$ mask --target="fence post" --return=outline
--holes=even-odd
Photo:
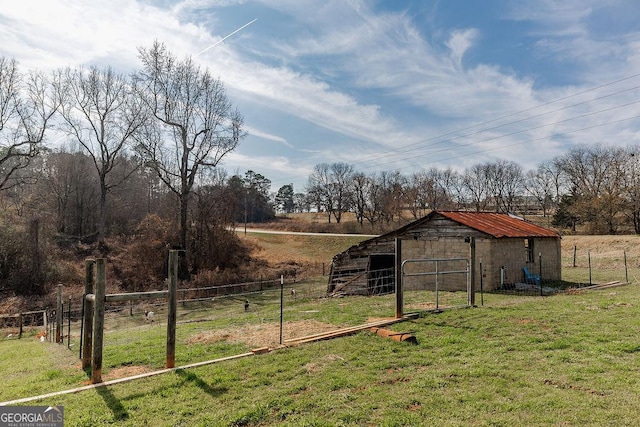
[[[401,239],[395,237],[395,282],[396,304],[396,310],[395,317],[399,318],[403,317],[403,300],[402,277],[402,271],[401,243]]]
[[[471,259],[470,272],[470,286],[468,300],[468,305],[474,307],[476,306],[475,295],[476,270],[476,242],[475,237],[470,237],[469,241],[470,247],[470,255]]]
[[[280,278],[280,338],[279,342],[281,346],[283,343],[283,310],[284,294],[283,290],[284,286],[284,282],[283,275],[281,275]]]
[[[166,368],[171,368],[175,367],[176,326],[177,314],[177,290],[179,255],[179,250],[170,250],[169,254],[168,277],[168,288],[169,293],[168,298],[167,340],[166,351]]]
[[[588,251],[588,261],[589,279],[589,285],[592,285],[592,275],[591,262],[590,251]]]
[[[479,263],[480,267],[480,289],[481,299],[481,303],[482,307],[484,305],[483,294],[483,274],[484,276],[483,269],[483,263],[481,258]]]
[[[62,289],[62,284],[59,284],[57,288],[57,297],[56,320],[56,343],[62,343],[62,322],[63,312]]]
[[[539,269],[540,287],[540,295],[543,296],[542,277],[542,255],[540,251],[539,256]]]
[[[70,339],[71,319],[71,302],[72,298],[70,295],[68,298],[68,319],[67,338],[67,346],[69,350],[70,348]]]
[[[628,270],[627,259],[626,250],[623,251],[624,257],[625,275],[625,282],[627,283],[629,282],[628,275]]]
[[[92,340],[93,322],[94,306],[92,301],[87,300],[86,296],[94,293],[94,270],[95,260],[91,259],[87,259],[85,262],[85,287],[83,301],[83,316],[81,344],[82,350],[81,354],[82,364],[82,369],[86,369],[91,365],[92,353]]]
[[[43,320],[45,336],[48,334],[48,328],[47,330],[48,325],[47,312],[47,310],[43,310]]]
[[[23,330],[23,315],[21,312],[19,315],[19,334],[18,338],[20,339],[22,338]]]
[[[102,382],[101,374],[102,368],[103,339],[104,329],[105,299],[106,289],[106,259],[102,258],[96,260],[96,283],[94,307],[93,332],[92,359],[92,368],[91,383],[94,384]]]

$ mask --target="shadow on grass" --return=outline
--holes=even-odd
[[[123,421],[129,419],[129,414],[118,398],[116,398],[108,387],[97,387],[96,391],[103,399],[105,403],[112,413],[115,421]]]
[[[213,387],[209,384],[203,380],[194,373],[185,371],[181,369],[176,370],[176,375],[180,376],[186,381],[191,382],[203,391],[208,394],[212,397],[218,397],[227,392],[227,388],[219,388]]]
[[[125,407],[122,403],[112,392],[108,386],[96,387],[96,392],[102,397],[106,405],[112,413],[114,421],[124,421],[128,419],[130,415]],[[182,383],[189,382],[193,384],[212,397],[218,397],[227,392],[227,388],[219,388],[213,387],[199,377],[194,373],[179,369],[174,372],[183,380]],[[145,393],[139,393],[127,396],[124,400],[133,400],[150,394],[147,392]],[[180,387],[180,384],[176,384],[175,387]],[[88,372],[90,375],[90,367]]]

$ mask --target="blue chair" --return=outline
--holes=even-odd
[[[541,279],[539,275],[530,273],[527,267],[523,267],[523,271],[525,276],[525,282],[528,283],[532,283],[536,285],[536,286],[540,286],[541,284]]]

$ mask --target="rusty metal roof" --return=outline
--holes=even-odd
[[[432,213],[441,215],[449,219],[497,238],[508,237],[560,237],[558,233],[553,230],[542,227],[509,214],[484,212],[437,211]]]

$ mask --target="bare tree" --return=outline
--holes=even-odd
[[[477,164],[468,169],[466,169],[462,177],[461,184],[461,190],[467,195],[470,202],[478,212],[486,210],[489,199],[489,186],[487,179],[486,164]]]
[[[307,192],[310,198],[318,210],[326,212],[328,221],[330,224],[335,202],[329,189],[331,185],[330,166],[326,162],[315,166],[311,174],[308,179]]]
[[[127,161],[126,151],[133,138],[134,134],[140,130],[147,120],[147,111],[128,79],[109,68],[102,70],[93,67],[88,70],[81,68],[65,71],[65,91],[68,97],[62,105],[63,129],[77,141],[91,159],[99,178],[100,194],[98,232],[98,240],[100,247],[104,247],[106,221],[107,193],[134,172],[137,166],[134,162]],[[118,170],[117,178],[112,172]]]
[[[414,173],[409,176],[407,186],[405,190],[405,195],[407,202],[407,206],[414,219],[417,219],[425,215],[427,210],[429,207],[429,194],[433,187],[433,183],[424,171],[420,171]]]
[[[95,230],[96,220],[94,213],[99,204],[97,177],[92,172],[91,161],[88,156],[78,151],[71,153],[62,151],[49,153],[45,156],[40,178],[37,185],[39,196],[47,209],[51,212],[56,232],[78,236],[85,235]]]
[[[148,130],[146,137],[140,139],[139,150],[168,188],[178,197],[180,214],[180,245],[187,249],[188,216],[189,202],[194,185],[201,169],[216,167],[225,155],[233,151],[244,136],[242,128],[243,119],[239,112],[233,109],[221,81],[212,77],[208,69],[202,70],[190,57],[179,61],[162,43],[156,42],[149,48],[139,48],[139,54],[144,68],[138,73],[140,95],[155,118],[157,126]]]
[[[462,175],[450,168],[448,168],[443,171],[438,171],[438,181],[439,185],[443,190],[443,195],[444,199],[439,204],[438,209],[459,209],[465,206],[466,201],[462,183]]]
[[[521,167],[514,162],[503,160],[484,164],[483,167],[486,178],[486,182],[489,188],[489,196],[494,200],[496,212],[506,213],[515,211],[516,199],[523,193],[523,173]]]
[[[350,209],[351,203],[351,196],[350,187],[353,174],[353,166],[345,163],[332,163],[330,169],[331,170],[332,184],[329,189],[332,194],[335,201],[335,205],[333,211],[334,218],[336,219],[336,223],[340,223],[342,219],[342,215]]]
[[[19,73],[17,62],[0,56],[0,191],[18,184],[22,180],[14,179],[16,172],[27,167],[30,160],[39,154],[44,140],[45,131],[49,125],[60,104],[60,93],[56,90],[55,75],[50,79],[41,73],[33,72],[26,77]]]
[[[599,145],[591,147],[581,146],[572,149],[558,160],[563,172],[571,184],[572,192],[575,197],[575,202],[573,208],[574,213],[578,215],[581,220],[590,224],[591,232],[615,234],[619,220],[618,218],[624,207],[624,196],[623,192],[625,175],[624,160],[628,157],[628,153],[623,149]]]
[[[626,205],[625,214],[632,225],[635,233],[640,235],[640,146],[636,145],[628,148],[628,155],[625,162],[626,174],[625,189],[624,193],[626,201]]]
[[[526,175],[524,182],[524,186],[528,194],[534,198],[542,211],[544,217],[547,217],[550,209],[555,204],[555,184],[556,180],[549,163],[542,163],[534,170],[530,170]]]
[[[358,172],[353,175],[351,182],[352,208],[356,216],[356,221],[363,227],[365,216],[365,212],[367,205],[367,190],[370,180],[363,172]]]
[[[367,220],[372,227],[381,221],[383,214],[383,187],[381,182],[382,180],[378,174],[373,174],[365,179],[362,183],[362,187],[361,191],[363,195],[363,207],[362,212],[363,218]]]
[[[323,163],[315,166],[313,171],[308,180],[307,191],[318,204],[327,214],[329,224],[331,220],[332,215],[338,224],[341,222],[343,214],[349,210],[351,202],[351,191],[353,171],[353,167],[348,164],[339,162],[330,164]]]
[[[453,204],[450,193],[452,184],[452,169],[441,171],[434,167],[426,171],[416,172],[409,177],[406,187],[405,194],[407,201],[407,205],[415,220],[423,216],[430,210],[450,209]]]
[[[398,170],[394,171],[382,171],[378,176],[378,183],[380,190],[381,214],[381,218],[388,224],[396,219],[399,220],[402,218],[402,212],[406,198],[405,191],[407,180]]]

